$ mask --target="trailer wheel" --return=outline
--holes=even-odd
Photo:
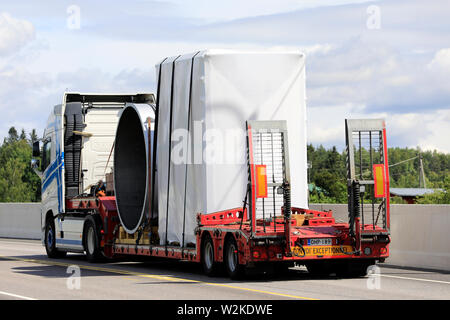
[[[201,259],[203,267],[205,274],[209,276],[213,276],[217,274],[218,268],[218,264],[214,256],[214,247],[213,242],[210,235],[209,234],[204,237],[204,238],[202,242],[202,252]]]
[[[86,220],[83,232],[84,244],[87,260],[90,262],[97,262],[101,260],[102,256],[101,249],[99,243],[100,241],[98,227],[94,219],[90,215]]]
[[[228,274],[231,279],[235,280],[239,279],[243,276],[244,272],[244,266],[239,263],[238,246],[233,236],[227,238],[225,246],[224,257],[225,266]]]
[[[56,247],[56,231],[54,222],[51,218],[46,221],[45,232],[45,240],[44,238],[46,252],[48,257],[51,258],[63,258],[66,256],[67,252],[63,251],[59,251]]]

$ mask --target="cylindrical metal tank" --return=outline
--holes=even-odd
[[[151,160],[153,151],[154,112],[152,106],[148,104],[127,104],[123,110],[120,117],[116,133],[114,152],[114,187],[117,209],[121,224],[125,231],[130,234],[135,233],[143,221],[145,217],[149,215],[149,198],[151,195],[151,177],[153,164]],[[149,118],[151,124],[149,128]],[[149,144],[151,147],[149,151]]]

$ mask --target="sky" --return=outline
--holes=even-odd
[[[450,153],[450,2],[446,0],[391,0],[387,1],[325,0],[135,0],[121,1],[99,0],[39,0],[0,0],[0,140],[4,137],[11,126],[28,131],[35,127],[41,135],[52,106],[61,103],[64,91],[93,92],[155,92],[156,85],[154,65],[165,57],[212,48],[264,50],[300,50],[306,53],[306,88],[307,92],[308,142],[317,145],[345,147],[344,118],[386,118],[389,147],[406,147]]]

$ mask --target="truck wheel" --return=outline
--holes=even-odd
[[[202,255],[201,257],[204,273],[209,276],[213,276],[217,274],[218,268],[218,264],[215,260],[214,253],[214,247],[213,242],[210,236],[208,234],[204,239],[202,245]]]
[[[230,278],[234,280],[240,279],[244,273],[244,266],[239,263],[238,247],[236,242],[233,237],[228,237],[225,246],[224,257],[225,267]]]
[[[45,230],[45,238],[44,240],[46,252],[48,257],[51,258],[63,258],[66,256],[67,252],[63,251],[59,251],[56,247],[56,234],[54,222],[52,219],[48,219],[46,223]]]
[[[86,253],[87,260],[90,262],[97,262],[101,260],[102,255],[99,243],[99,236],[98,227],[95,221],[92,217],[88,217],[86,220],[83,233],[84,237],[84,246]]]

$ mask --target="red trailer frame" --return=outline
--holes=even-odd
[[[201,249],[206,238],[210,237],[213,241],[215,262],[219,263],[224,262],[224,249],[228,238],[232,237],[237,243],[239,264],[243,266],[254,267],[261,263],[295,263],[305,265],[314,261],[351,261],[357,259],[365,260],[370,264],[374,264],[376,260],[382,261],[389,256],[389,236],[377,237],[361,243],[359,251],[354,248],[358,240],[349,236],[349,225],[345,223],[336,223],[331,211],[319,211],[297,208],[291,208],[292,217],[289,221],[290,237],[290,253],[286,254],[285,228],[284,217],[280,217],[269,223],[262,220],[256,220],[257,233],[264,234],[264,237],[252,238],[250,225],[246,215],[246,210],[239,208],[208,214],[197,214],[198,225],[196,231],[196,248],[182,248],[174,246],[117,243],[117,228],[119,224],[115,202],[115,197],[99,197],[99,212],[102,219],[101,240],[100,245],[103,249],[104,255],[110,258],[122,255],[136,255],[158,257],[201,262],[202,256]],[[331,245],[318,246],[314,245],[308,245],[312,239],[331,239]],[[307,225],[298,225],[295,216],[308,216]]]

